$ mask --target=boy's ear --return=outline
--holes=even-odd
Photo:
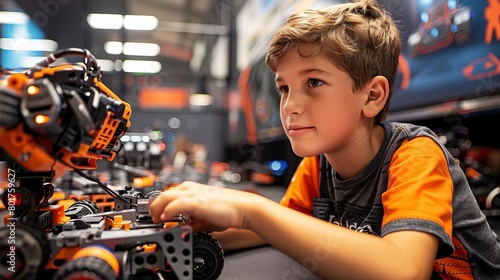
[[[383,109],[388,100],[389,94],[389,84],[387,79],[383,76],[375,76],[366,86],[366,100],[363,106],[363,116],[370,118],[375,118],[379,112]]]

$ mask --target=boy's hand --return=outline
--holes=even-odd
[[[165,191],[152,202],[150,208],[150,213],[155,223],[163,221],[167,221],[180,214],[190,218],[191,220],[190,224],[194,231],[217,231],[224,230],[231,227],[238,228],[246,228],[246,218],[248,211],[255,207],[261,196],[246,192],[218,187],[210,186],[193,182],[184,182]]]

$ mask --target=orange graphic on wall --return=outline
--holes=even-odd
[[[402,55],[400,55],[399,58],[398,68],[398,72],[401,73],[402,77],[400,88],[401,90],[406,91],[409,86],[411,78],[411,72],[409,64],[405,57]]]
[[[485,43],[490,44],[492,40],[493,34],[495,31],[496,35],[496,40],[500,40],[500,0],[489,0],[489,6],[486,7],[484,13],[484,17],[487,23],[486,25],[485,38]]]
[[[476,80],[500,74],[500,61],[494,54],[490,52],[488,56],[484,57],[474,60],[462,69],[462,73],[464,77],[465,77],[469,80]]]

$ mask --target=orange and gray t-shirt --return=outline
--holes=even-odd
[[[404,230],[413,230],[427,232],[436,236],[441,240],[434,266],[433,279],[500,279],[500,241],[495,233],[490,228],[476,200],[460,167],[445,147],[441,145],[432,131],[425,127],[401,123],[386,122],[381,124],[385,129],[385,138],[381,149],[365,169],[355,177],[343,181],[323,156],[304,158],[298,167],[280,204],[310,215],[321,207],[322,218],[332,223],[360,232],[364,232],[382,237],[392,232]]]

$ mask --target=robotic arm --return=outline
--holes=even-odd
[[[124,135],[130,125],[131,109],[130,105],[122,100],[101,82],[101,74],[95,58],[88,50],[71,48],[56,52],[23,73],[6,72],[7,75],[0,85],[0,145],[12,160],[31,172],[45,172],[57,170],[83,169],[88,170],[97,169],[97,161],[106,158],[111,162],[121,147],[120,137]],[[83,63],[50,65],[60,59],[69,56],[83,56]]]
[[[8,162],[9,172],[15,171],[15,179],[8,176],[9,189],[3,193],[2,202],[10,208],[3,222],[7,227],[0,227],[0,236],[12,236],[11,228],[15,228],[15,244],[5,238],[0,238],[0,252],[8,251],[9,262],[0,264],[0,279],[46,279],[50,274],[55,279],[72,279],[91,274],[90,279],[163,279],[167,276],[177,279],[216,279],[223,269],[223,252],[220,244],[207,233],[193,233],[191,228],[182,226],[188,221],[180,214],[179,226],[168,228],[148,222],[148,202],[161,192],[155,190],[145,197],[129,188],[124,192],[112,195],[115,199],[114,210],[101,213],[93,202],[84,200],[75,202],[65,212],[63,204],[50,205],[48,200],[53,194],[54,187],[43,180],[53,177],[56,171],[85,170],[97,169],[97,161],[104,159],[112,161],[122,146],[120,139],[130,126],[131,106],[117,96],[100,81],[101,74],[95,58],[86,49],[66,49],[52,54],[27,71],[20,73],[1,71],[0,88],[0,162]],[[55,61],[68,56],[82,56],[84,62],[51,66]],[[9,193],[15,186],[14,194]]]
[[[120,139],[126,132],[130,125],[131,109],[130,105],[122,100],[101,82],[101,74],[95,58],[88,50],[72,48],[55,52],[29,69],[23,72],[2,71],[2,80],[0,80],[0,162],[7,163],[9,170],[15,171],[16,196],[3,194],[2,199],[3,204],[13,203],[12,198],[17,202],[15,217],[24,221],[42,221],[37,210],[48,206],[48,201],[54,193],[54,187],[47,181],[69,170],[92,170],[97,168],[97,161],[106,158],[111,162],[121,147]],[[83,62],[73,63],[60,63],[57,67],[50,64],[70,56],[83,57]],[[2,178],[0,188],[4,188],[6,180]]]

